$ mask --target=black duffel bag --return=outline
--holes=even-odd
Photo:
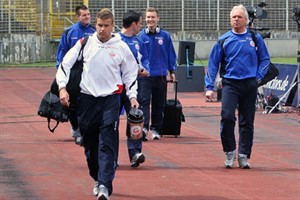
[[[58,96],[54,94],[50,91],[48,91],[43,97],[38,109],[37,113],[39,116],[47,118],[48,124],[48,129],[53,133],[56,128],[60,122],[68,122],[69,118],[69,109],[61,104]],[[55,121],[56,121],[56,125],[52,128],[50,126],[51,119]]]

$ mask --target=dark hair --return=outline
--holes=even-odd
[[[126,12],[125,12],[123,16],[123,21],[122,19],[123,25],[121,25],[125,28],[131,27],[130,26],[133,22],[138,23],[140,19],[142,16],[142,14],[141,13],[137,11],[130,10]]]
[[[88,10],[88,7],[84,5],[80,5],[76,7],[75,12],[78,17],[81,13],[80,12],[80,10]]]
[[[108,19],[112,19],[112,22],[114,22],[114,17],[111,11],[109,10],[111,9],[105,8],[101,9],[97,14],[96,19],[96,22],[98,18],[104,20]]]

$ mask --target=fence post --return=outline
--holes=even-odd
[[[10,35],[11,31],[11,1],[9,0],[9,3],[8,8],[9,6],[8,15],[8,32]]]
[[[184,27],[184,8],[185,10],[184,4],[184,0],[181,0],[181,5],[182,9],[180,10],[182,10],[181,15],[181,21],[182,19],[181,24],[181,31],[183,32],[185,30]]]
[[[220,0],[217,0],[217,27],[216,28],[219,33],[220,30]]]

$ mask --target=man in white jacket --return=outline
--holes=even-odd
[[[119,115],[119,97],[123,89],[126,89],[126,93],[130,101],[132,107],[138,107],[137,96],[137,87],[136,78],[138,74],[138,68],[137,63],[127,44],[120,39],[120,37],[115,37],[112,33],[114,26],[114,19],[113,15],[109,9],[103,9],[97,14],[96,21],[96,31],[88,40],[83,50],[83,58],[84,64],[80,86],[81,90],[77,100],[78,108],[78,118],[80,131],[83,136],[83,143],[90,175],[95,181],[95,185],[93,189],[93,194],[100,200],[109,200],[109,196],[112,194],[113,188],[112,184],[115,174],[117,164],[115,158],[118,148],[118,140],[117,123]],[[60,100],[63,105],[69,106],[69,96],[67,90],[65,89],[68,82],[70,71],[78,56],[83,40],[84,39],[80,39],[73,48],[69,50],[57,72],[56,77],[59,88]]]

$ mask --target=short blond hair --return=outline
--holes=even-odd
[[[234,6],[231,11],[230,13],[230,17],[232,17],[233,10],[240,10],[238,9],[243,10],[244,14],[244,16],[246,19],[247,20],[247,24],[249,24],[250,20],[249,19],[248,11],[247,11],[246,7],[241,4],[240,5]]]
[[[146,10],[146,12],[156,12],[157,14],[158,17],[159,15],[159,10],[156,8],[152,7],[148,7]]]

